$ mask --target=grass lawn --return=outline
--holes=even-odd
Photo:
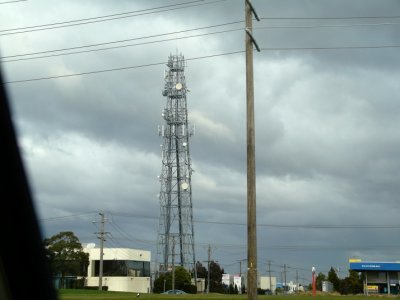
[[[123,300],[127,299],[150,300],[170,299],[193,300],[201,299],[208,300],[246,300],[248,295],[231,295],[219,294],[175,295],[145,294],[140,294],[138,298],[136,293],[102,291],[94,290],[58,289],[59,300]],[[382,300],[386,298],[400,299],[400,296],[375,296],[353,295],[346,296],[334,295],[318,295],[314,297],[308,293],[303,295],[274,295],[272,296],[258,295],[258,300],[313,300],[311,299],[320,300],[360,300],[364,299],[373,300]]]

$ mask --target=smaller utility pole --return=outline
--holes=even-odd
[[[242,262],[247,261],[247,258],[242,259],[238,260],[239,264],[239,274],[241,278],[242,275]]]
[[[284,264],[284,290],[286,293],[287,289],[286,274],[286,264]]]
[[[298,275],[298,271],[296,268],[296,293],[300,292],[299,291],[299,280]]]
[[[269,280],[269,285],[271,293],[273,291],[272,286],[271,271],[271,260],[268,260],[268,264]]]
[[[207,273],[208,279],[207,290],[207,294],[209,294],[210,290],[210,266],[211,252],[211,248],[209,243],[208,248],[208,275]]]
[[[98,289],[101,290],[102,290],[103,273],[103,260],[104,248],[105,236],[107,232],[104,231],[104,225],[107,220],[106,221],[105,216],[103,212],[100,212],[99,214],[101,218],[100,223],[100,232],[95,233],[99,235],[98,237],[100,240],[100,249],[99,268],[99,285]]]

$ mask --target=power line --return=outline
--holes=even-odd
[[[146,9],[138,10],[127,12],[114,14],[95,17],[79,19],[66,21],[51,23],[44,24],[40,25],[36,25],[23,27],[15,28],[0,30],[0,32],[15,31],[27,29],[32,29],[34,28],[50,26],[66,24],[85,21],[93,20],[112,17],[125,15],[134,14],[142,12],[160,9],[167,7],[179,6],[196,2],[200,2],[205,0],[197,0],[195,1],[187,2],[170,5]],[[109,20],[107,19],[105,20],[98,20],[97,22],[105,21]],[[79,24],[74,24],[77,25],[81,25]],[[58,28],[60,27],[56,27],[54,28]]]
[[[261,50],[266,51],[280,51],[301,50],[341,50],[362,49],[374,49],[395,48],[400,48],[400,45],[378,45],[376,46],[340,46],[334,47],[336,46],[324,47],[277,47],[261,48]]]
[[[381,244],[367,245],[347,245],[343,246],[333,245],[304,245],[298,244],[296,245],[278,245],[272,246],[270,245],[266,246],[258,245],[258,249],[262,250],[287,251],[318,251],[322,250],[327,251],[351,251],[360,250],[365,251],[388,250],[390,251],[399,249],[399,245],[385,245]],[[226,249],[247,249],[247,244],[229,244],[217,243],[213,242],[213,246],[225,249],[224,251],[230,251]],[[153,245],[157,242],[154,240],[146,240],[126,237],[122,238],[115,238],[114,236],[114,240],[119,240],[132,241],[152,245]],[[204,247],[209,245],[209,242],[197,242],[196,245],[199,246]],[[276,264],[272,264],[272,266],[281,267],[283,265]],[[296,267],[290,267],[293,269],[303,269]]]
[[[18,80],[10,81],[3,82],[3,84],[11,84],[28,82],[37,81],[47,80],[60,78],[73,77],[87,75],[102,73],[117,71],[142,68],[147,67],[166,64],[166,62],[159,62],[153,63],[131,66],[99,70],[77,73],[34,78]],[[380,45],[376,46],[348,46],[326,47],[283,47],[265,48],[261,48],[261,50],[266,51],[282,51],[305,50],[341,50],[364,49],[372,49],[395,48],[400,48],[400,45]],[[190,58],[185,60],[191,61],[210,58],[224,56],[246,52],[243,50],[240,51],[235,51],[217,54]]]
[[[86,75],[96,74],[117,71],[132,69],[135,69],[154,66],[160,65],[164,65],[168,62],[163,62],[151,63],[147,64],[132,66],[116,68],[100,70],[84,72],[80,73],[68,74],[45,77],[34,78],[21,80],[3,82],[3,84],[19,83],[46,80],[61,78],[72,77]],[[210,55],[199,57],[195,57],[186,59],[186,61],[196,60],[216,57],[230,55],[235,54],[242,53],[245,51],[233,51],[235,52],[230,52],[218,54]]]
[[[6,58],[12,58],[28,56],[72,50],[99,46],[120,43],[129,41],[145,39],[175,34],[207,29],[241,23],[244,21],[235,21],[226,23],[195,28],[184,30],[140,37],[100,43],[65,48],[41,51],[28,53],[4,56],[0,57],[3,63],[10,62],[38,59],[61,56],[85,53],[101,51],[122,48],[138,46],[163,42],[199,37],[216,34],[226,33],[243,30],[244,28],[231,29],[200,34],[174,38],[152,41],[140,43],[124,45],[110,47],[79,51],[32,57],[4,60]],[[252,29],[301,29],[345,27],[362,26],[377,26],[396,25],[400,25],[400,23],[380,23],[376,24],[343,24],[337,25],[333,24],[327,25],[293,26],[271,26],[255,27]],[[264,48],[264,50],[287,50],[280,48]]]
[[[110,225],[122,236],[123,240],[133,241],[137,243],[154,245],[156,241],[152,240],[147,240],[135,238],[133,237],[128,233],[120,226],[114,221],[113,221],[109,223],[111,224]],[[118,240],[118,238],[114,237],[113,238],[114,240]]]
[[[0,2],[0,6],[2,4],[6,4],[18,2],[29,1],[27,0],[12,0],[14,1],[10,1]]]
[[[0,59],[17,57],[55,52],[63,51],[72,50],[90,47],[101,46],[110,44],[119,43],[136,40],[145,39],[163,36],[189,32],[194,31],[224,26],[236,24],[245,22],[242,20],[238,21],[235,21],[219,24],[177,31],[171,32],[145,36],[113,41],[104,42],[100,43],[65,48],[49,50],[35,52],[20,54],[4,56],[0,57]],[[289,26],[272,26],[252,27],[256,30],[261,29],[295,29],[328,28],[343,27],[366,26],[379,26],[400,25],[400,23],[365,23],[363,24],[329,24],[325,25]],[[232,31],[239,30],[241,29],[232,29]]]
[[[400,16],[396,15],[391,15],[387,16],[334,16],[328,17],[330,16],[320,17],[263,17],[259,19],[263,20],[337,20],[358,19],[387,19],[400,18]]]
[[[24,33],[39,31],[54,29],[67,27],[83,25],[119,19],[141,16],[146,15],[163,12],[171,11],[181,9],[201,6],[205,5],[214,4],[219,2],[228,1],[226,0],[216,0],[198,4],[194,4],[186,5],[189,3],[202,2],[206,0],[199,0],[195,1],[166,6],[163,7],[168,7],[180,5],[185,5],[187,6],[177,7],[173,8],[161,9],[157,11],[148,11],[151,10],[155,10],[160,8],[154,8],[136,11],[122,14],[129,14],[123,16],[107,18],[104,16],[102,17],[97,17],[86,19],[90,21],[81,22],[80,20],[76,20],[54,23],[55,24],[65,24],[61,25],[54,26],[51,24],[38,25],[20,28],[0,30],[0,32],[5,32],[7,33],[0,33],[0,36],[10,35]],[[105,18],[101,20],[94,20],[92,19]],[[14,32],[6,32],[7,31],[16,31]],[[46,27],[44,28],[36,28],[38,27]],[[72,22],[73,24],[67,24]],[[29,30],[23,30],[27,28]],[[74,23],[73,22],[78,22]]]
[[[261,227],[284,228],[292,228],[315,229],[392,229],[396,229],[400,228],[400,224],[398,225],[395,224],[391,225],[387,224],[375,225],[368,225],[364,224],[356,225],[338,225],[330,224],[326,225],[322,224],[304,225],[298,224],[287,225],[271,224],[258,224],[256,225]],[[159,219],[155,216],[148,216],[141,214],[140,215],[123,213],[115,212],[110,212],[110,214],[117,216],[131,218],[137,218],[154,219],[152,220]],[[233,222],[210,221],[198,220],[195,219],[194,222],[198,223],[228,225],[236,225],[245,226],[247,223]],[[87,212],[89,213],[76,214],[64,216],[42,219],[39,221],[53,221],[61,219],[69,218],[73,218],[77,216],[88,215],[96,214],[96,212]]]
[[[352,27],[383,26],[400,25],[400,23],[391,22],[389,23],[385,22],[387,23],[365,23],[343,24],[332,24],[304,25],[282,26],[269,26],[253,27],[254,30],[261,29],[303,29],[324,28],[333,28]]]
[[[111,41],[93,44],[78,46],[71,47],[58,49],[48,50],[35,52],[20,54],[4,56],[0,57],[0,59],[17,57],[24,56],[32,55],[49,53],[63,51],[79,49],[106,45],[131,41],[158,37],[178,34],[207,29],[219,27],[236,24],[244,22],[242,21],[233,21],[225,23],[206,26],[176,31],[164,33],[150,35],[131,38],[114,41]],[[240,29],[235,29],[238,30]]]
[[[36,25],[30,26],[7,29],[0,30],[0,32],[13,31],[26,29],[30,29],[40,27],[51,26],[65,24],[84,21],[99,19],[124,15],[137,13],[152,10],[160,9],[168,7],[172,7],[177,6],[184,5],[192,3],[201,2],[205,0],[195,0],[197,1],[192,1],[175,4],[171,5],[167,5],[153,8],[138,10],[120,13],[107,15],[88,18],[78,19],[66,21],[51,23],[44,24],[40,25]],[[28,1],[26,0],[19,0],[22,1]],[[12,2],[14,1],[9,1]]]
[[[370,245],[351,245],[339,246],[335,244],[333,245],[279,245],[271,246],[273,245],[265,246],[259,245],[258,248],[264,250],[275,250],[279,251],[283,250],[296,251],[317,251],[322,250],[329,251],[333,251],[344,250],[342,251],[351,250],[361,250],[365,251],[372,250],[395,250],[399,248],[399,245],[381,245],[383,244],[377,245],[378,244]],[[247,248],[247,244],[219,244],[213,242],[213,245],[222,248],[231,248],[235,249],[242,248]],[[207,243],[197,243],[197,245],[204,245]]]
[[[243,28],[236,29],[231,29],[206,33],[187,36],[159,40],[125,45],[94,49],[63,53],[32,57],[22,58],[15,59],[3,60],[4,58],[13,57],[19,57],[23,56],[34,55],[42,53],[48,53],[68,50],[97,46],[102,44],[84,46],[75,47],[56,50],[51,50],[39,52],[16,55],[6,56],[0,57],[1,62],[5,63],[7,62],[11,62],[37,59],[53,57],[85,53],[101,51],[122,48],[138,46],[151,44],[172,41],[205,36],[225,33],[243,30]],[[103,45],[108,44],[122,42],[120,41],[116,41],[114,42],[109,42],[103,43]],[[148,38],[150,37],[144,37],[140,38],[135,38],[130,40],[135,40]],[[161,34],[162,35],[169,35],[178,33],[180,32],[171,33]],[[196,29],[186,30],[188,31],[201,30],[200,29]]]
[[[156,63],[152,63],[140,65],[131,66],[99,70],[77,73],[35,78],[26,79],[10,81],[3,82],[3,84],[11,84],[29,82],[46,80],[62,78],[72,77],[96,74],[117,71],[142,68],[166,64],[166,62],[158,62]],[[272,51],[305,50],[329,50],[370,49],[395,48],[400,48],[400,45],[381,45],[379,46],[349,46],[327,47],[298,47],[276,48],[261,48],[261,50],[266,51]],[[237,54],[246,52],[243,50],[239,51],[235,51],[217,54],[190,58],[186,59],[187,61],[204,59]]]
[[[88,212],[86,213],[75,214],[71,215],[63,216],[49,218],[43,219],[39,219],[42,221],[57,221],[62,219],[73,218],[83,216],[87,216],[96,214],[96,212]]]
[[[292,225],[265,224],[256,224],[260,227],[265,227],[289,229],[295,229],[299,228],[304,229],[396,229],[400,228],[400,225],[325,225],[321,224],[303,225],[296,224]],[[233,225],[246,226],[246,223],[234,222],[207,221],[196,221],[194,222],[201,223],[212,224],[229,225]]]

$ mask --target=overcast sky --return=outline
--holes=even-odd
[[[127,247],[151,250],[154,262],[158,223],[161,156],[157,126],[164,124],[161,115],[166,99],[162,94],[165,64],[170,54],[182,53],[187,60],[186,81],[191,92],[187,96],[190,123],[195,125],[196,132],[191,141],[193,209],[197,260],[207,264],[207,246],[211,245],[211,259],[216,260],[227,273],[240,273],[240,261],[247,257],[246,140],[246,105],[244,29],[244,1],[153,1],[27,0],[0,4],[0,51],[6,89],[9,94],[20,146],[28,174],[40,223],[45,238],[63,231],[73,231],[83,243],[98,243],[99,211],[106,214],[107,247]],[[253,34],[262,51],[254,51],[258,271],[267,275],[267,261],[271,261],[273,274],[280,280],[284,263],[288,266],[287,280],[294,279],[297,270],[302,283],[310,282],[312,265],[320,272],[327,273],[330,267],[339,268],[340,277],[347,276],[348,258],[389,261],[400,260],[400,183],[400,72],[400,1],[394,0],[253,0],[253,5],[262,21],[253,21]],[[243,260],[242,273],[247,268]]]

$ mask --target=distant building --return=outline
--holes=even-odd
[[[362,272],[364,276],[364,294],[379,294],[396,295],[400,294],[400,262],[390,262],[362,261],[359,259],[349,259],[350,269],[355,271]]]
[[[276,282],[276,277],[262,276],[260,276],[259,275],[257,284],[258,288],[265,290],[270,290],[274,295],[275,293],[277,285]]]
[[[206,279],[204,278],[197,278],[195,283],[195,279],[193,278],[192,277],[191,281],[193,285],[196,285],[197,291],[197,293],[204,293],[206,290]]]
[[[128,248],[103,248],[103,263],[102,286],[106,287],[110,291],[136,292],[141,293],[151,293],[151,286],[150,265],[151,255],[150,251],[132,249]],[[86,282],[85,286],[92,287],[99,287],[100,248],[87,247],[82,250],[89,254],[89,263]]]
[[[281,283],[277,282],[276,284],[276,288],[280,289],[286,293],[290,294],[293,293],[298,292],[302,292],[304,291],[304,287],[298,283],[296,283],[292,281],[286,283]]]
[[[329,281],[322,281],[322,292],[328,292],[326,293],[333,292],[334,288],[333,289],[333,284]]]
[[[239,274],[233,274],[235,275],[227,274],[222,274],[222,284],[225,288],[229,288],[230,284],[231,285],[234,287],[236,287],[239,293],[240,294],[242,290],[242,286],[244,283],[244,276]]]

